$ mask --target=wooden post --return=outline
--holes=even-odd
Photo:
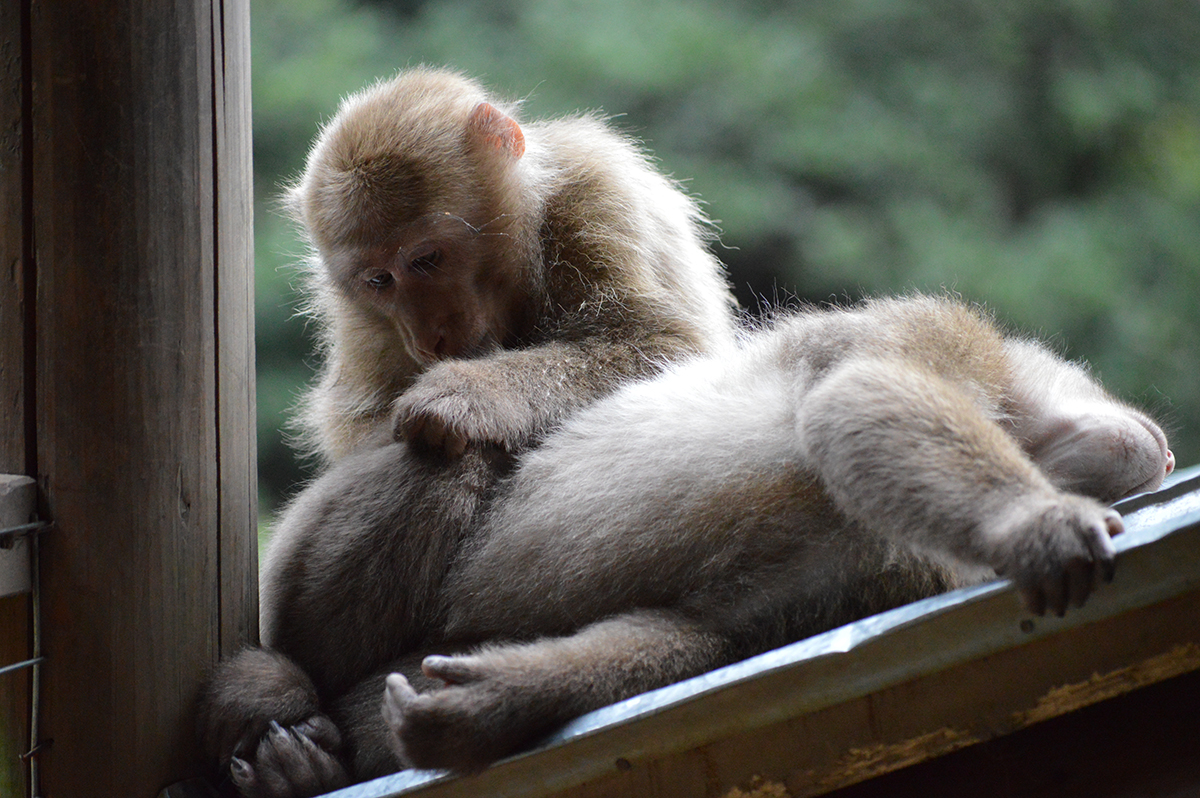
[[[26,117],[27,59],[22,47],[22,33],[26,26],[26,0],[0,0],[0,473],[31,474],[27,443],[28,397],[26,391],[27,372],[31,369],[26,329],[28,298],[26,288],[29,246],[27,227],[30,211],[26,188],[29,172]],[[29,696],[32,688],[29,669],[0,675],[0,796],[26,796],[25,768],[18,755],[28,750]],[[30,601],[28,593],[0,598],[0,666],[26,660],[30,657]]]
[[[218,657],[257,637],[248,0],[129,0],[122,2],[0,0],[0,135],[18,145],[0,147],[0,274],[0,470],[31,473],[39,480],[41,513],[56,525],[41,541],[44,654],[40,737],[54,742],[39,758],[42,796],[155,796],[162,787],[203,770],[193,734],[193,704],[203,674]],[[0,753],[8,743],[11,683],[0,684]],[[20,611],[0,609],[0,640],[8,640]]]

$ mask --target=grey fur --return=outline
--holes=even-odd
[[[282,522],[264,581],[265,642],[281,650],[313,678],[322,709],[340,729],[346,749],[327,751],[360,779],[406,764],[474,772],[582,712],[897,605],[1001,573],[1014,578],[1030,611],[1063,613],[1113,574],[1111,535],[1121,530],[1120,517],[1101,503],[1157,486],[1173,464],[1163,433],[1145,415],[1112,399],[1081,369],[1032,342],[1002,336],[986,316],[953,300],[917,296],[789,315],[727,350],[672,367],[658,377],[635,383],[575,414],[537,449],[524,454],[498,489],[472,492],[451,474],[437,484],[400,479],[412,454],[404,443],[347,458],[306,491]],[[216,691],[233,689],[232,669]]]

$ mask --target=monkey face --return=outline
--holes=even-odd
[[[517,332],[513,309],[528,304],[518,276],[521,270],[506,258],[505,252],[464,219],[450,214],[436,214],[408,228],[405,235],[382,246],[349,247],[329,254],[324,260],[340,291],[355,304],[379,313],[393,325],[412,360],[425,366],[441,359],[473,356],[491,351]]]
[[[517,309],[528,306],[530,240],[536,240],[536,229],[518,200],[526,194],[520,164],[526,145],[518,122],[489,103],[477,86],[456,76],[419,70],[349,98],[313,148],[305,174],[288,199],[306,230],[333,285],[356,306],[382,315],[395,329],[409,356],[418,364],[487,352],[522,332],[515,330]]]

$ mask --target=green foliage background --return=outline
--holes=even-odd
[[[264,510],[270,511],[303,474],[279,432],[301,386],[312,376],[311,342],[296,311],[292,269],[304,249],[273,208],[281,185],[300,169],[309,141],[343,95],[406,66],[424,63],[458,66],[509,97],[524,97],[531,117],[598,108],[648,143],[663,167],[701,197],[722,231],[721,252],[746,307],[795,298],[818,301],[913,289],[949,289],[986,304],[1014,328],[1051,338],[1071,358],[1086,358],[1113,391],[1164,416],[1181,464],[1200,463],[1200,5],[1194,0],[755,0],[738,5],[706,0],[519,0],[350,2],[346,0],[255,0],[252,19],[256,192],[260,481]]]

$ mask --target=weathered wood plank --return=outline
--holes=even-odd
[[[26,373],[25,228],[28,197],[24,178],[28,155],[22,113],[24,97],[26,56],[22,42],[23,0],[0,0],[0,473],[26,474]],[[17,754],[27,751],[30,678],[28,670],[0,676],[0,794],[18,796],[26,793],[25,769]],[[27,594],[0,598],[0,666],[29,658],[29,624],[30,602]]]
[[[248,130],[230,136],[230,128],[249,124],[244,108],[248,64],[229,66],[213,21],[245,36],[245,3],[215,0],[163,3],[141,0],[113,5],[70,0],[33,6],[31,31],[34,216],[37,270],[37,460],[48,511],[57,528],[44,547],[43,574],[46,662],[42,735],[55,741],[42,760],[45,793],[75,796],[154,795],[165,785],[202,772],[191,717],[195,695],[206,668],[254,625],[244,597],[254,578],[247,550],[254,538],[252,475],[252,362],[248,323],[232,316],[249,312],[249,216],[241,213],[248,190]]]
[[[962,751],[828,794],[830,798],[892,798],[897,795],[948,798],[968,795],[974,798],[1060,798],[1064,796],[1088,796],[1092,798],[1145,798],[1149,796],[1188,796],[1200,794],[1200,724],[1195,711],[1200,705],[1200,671],[1195,671]]]
[[[219,654],[225,656],[258,639],[256,432],[255,417],[253,219],[250,72],[249,0],[227,0],[213,4],[214,67],[217,206],[216,210],[217,330],[218,443],[220,455],[220,520],[221,608]]]
[[[26,323],[25,290],[25,228],[27,204],[25,173],[27,158],[23,110],[25,57],[22,41],[23,17],[21,0],[0,0],[0,433],[0,473],[26,473],[25,371],[26,367],[25,327]]]

